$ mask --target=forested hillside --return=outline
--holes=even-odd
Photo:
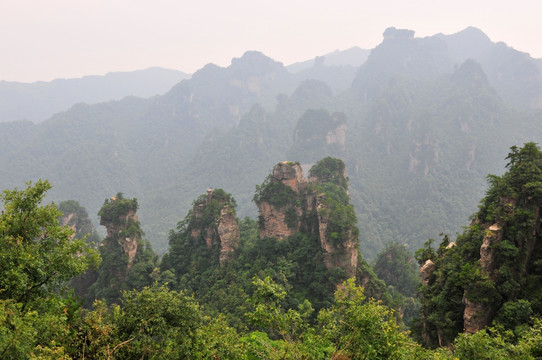
[[[98,215],[107,232],[98,249],[94,236],[81,238],[82,228],[92,233],[86,212],[74,201],[62,203],[63,213],[53,204],[41,204],[51,185],[46,181],[29,184],[22,190],[5,190],[0,197],[4,209],[0,215],[0,269],[4,275],[0,281],[0,355],[5,359],[292,359],[497,359],[538,359],[542,354],[542,330],[540,298],[540,226],[542,153],[534,142],[510,148],[506,173],[502,176],[489,175],[490,186],[469,228],[454,243],[446,236],[437,250],[431,248],[432,240],[415,253],[421,268],[421,312],[412,296],[417,283],[411,255],[401,244],[388,244],[371,267],[359,253],[357,220],[349,200],[345,163],[329,156],[312,165],[307,178],[298,162],[280,162],[257,188],[253,199],[259,210],[258,220],[236,217],[236,200],[223,189],[209,189],[193,202],[192,209],[169,235],[169,250],[160,262],[144,237],[137,214],[139,202],[120,193],[105,199]],[[404,324],[415,317],[412,336]]]
[[[158,252],[163,253],[167,248],[168,231],[191,206],[191,201],[206,187],[228,189],[237,200],[239,216],[256,215],[251,190],[278,161],[298,161],[305,169],[326,155],[344,159],[350,183],[350,196],[358,217],[362,252],[372,259],[390,240],[404,244],[415,250],[428,238],[459,232],[466,218],[476,210],[476,200],[483,195],[486,173],[503,173],[502,161],[510,146],[538,140],[541,135],[540,109],[541,83],[540,62],[501,43],[492,43],[480,30],[469,28],[457,34],[416,38],[413,31],[390,28],[385,31],[383,42],[373,50],[356,72],[345,72],[321,61],[294,75],[280,63],[257,52],[249,51],[226,68],[210,64],[176,85],[166,94],[148,99],[131,98],[94,105],[81,104],[38,125],[23,121],[0,123],[0,187],[7,188],[22,186],[26,180],[48,179],[55,185],[48,198],[58,200],[77,199],[92,215],[97,213],[104,199],[120,191],[131,194],[139,200],[143,230]],[[342,85],[324,82],[335,69],[342,74]],[[341,93],[337,89],[346,83],[350,84]]]
[[[541,261],[542,247],[540,236],[540,219],[542,175],[542,153],[536,144],[530,142],[521,148],[513,147],[507,158],[507,172],[502,176],[488,175],[489,187],[477,213],[473,217],[470,226],[452,243],[446,236],[436,250],[430,241],[416,253],[419,264],[423,265],[424,285],[421,289],[422,297],[422,316],[417,330],[421,339],[431,346],[450,344],[459,332],[474,333],[491,326],[510,331],[511,336],[518,337],[527,326],[533,323],[533,317],[539,317],[542,312],[541,293],[542,284]]]

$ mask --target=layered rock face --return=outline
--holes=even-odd
[[[208,248],[219,247],[220,250],[219,259],[220,264],[225,263],[231,256],[238,244],[240,236],[239,225],[236,218],[235,210],[228,198],[224,196],[225,193],[221,190],[208,189],[206,194],[198,199],[195,203],[192,211],[193,215],[192,220],[195,225],[190,232],[190,236],[195,240],[202,237],[207,247]]]
[[[307,180],[299,163],[285,161],[275,165],[272,173],[260,188],[255,200],[259,210],[260,216],[259,230],[261,238],[270,237],[280,240],[292,236],[299,231],[305,231],[317,235],[321,247],[324,251],[324,262],[327,268],[343,268],[348,276],[355,276],[358,262],[358,249],[359,243],[355,226],[347,227],[337,232],[337,219],[333,216],[336,206],[348,207],[350,204],[342,204],[338,205],[331,195],[322,190],[319,185],[328,182],[332,184],[337,179],[342,179],[337,183],[347,185],[343,162],[336,159],[331,160],[340,162],[343,166],[339,171],[313,174]],[[347,188],[341,186],[341,190],[347,195]]]
[[[494,305],[490,303],[486,304],[474,302],[468,299],[468,291],[465,290],[462,302],[465,306],[463,318],[464,320],[464,328],[466,333],[474,333],[483,329],[489,325],[493,318],[496,310]],[[483,274],[494,280],[496,275],[495,273],[497,256],[496,245],[501,242],[503,233],[501,228],[498,224],[494,224],[487,229],[480,250],[480,263]]]
[[[436,269],[436,264],[435,266],[434,262],[429,259],[428,259],[420,269],[420,273],[421,279],[423,284],[427,285],[433,273]]]
[[[115,196],[110,198],[108,202],[103,206],[99,213],[100,217],[100,225],[106,226],[107,236],[102,245],[107,246],[112,241],[116,241],[128,259],[127,270],[131,268],[138,250],[142,233],[140,229],[138,217],[136,213],[137,209],[137,200],[124,199],[120,196]]]
[[[303,173],[301,166],[297,163],[288,162],[284,161],[275,165],[271,176],[268,180],[270,185],[282,184],[292,191],[285,191],[286,189],[275,186],[277,191],[282,191],[280,203],[271,199],[257,202],[260,215],[260,237],[270,237],[280,239],[280,240],[293,235],[299,230],[301,224],[300,220],[303,213],[303,205],[300,198],[306,197],[308,182]]]

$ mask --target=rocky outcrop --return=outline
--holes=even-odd
[[[436,265],[435,264],[432,260],[428,259],[420,269],[420,273],[421,279],[423,284],[427,285],[428,284],[433,273],[436,269]]]
[[[502,239],[502,230],[498,224],[494,224],[487,229],[484,238],[483,242],[480,248],[480,264],[484,273],[492,278],[494,277],[494,271],[496,267],[496,250],[495,245],[499,243]]]
[[[235,214],[230,207],[226,207],[221,210],[220,218],[218,222],[217,231],[218,236],[221,245],[219,261],[222,264],[228,260],[231,256],[236,248],[238,244],[240,236],[239,225],[235,216]]]
[[[464,329],[465,333],[475,333],[483,329],[488,326],[493,318],[494,314],[494,309],[485,304],[478,303],[468,300],[466,292],[465,293],[462,300],[465,307],[463,319],[464,319]]]
[[[491,302],[486,302],[482,303],[469,300],[469,292],[465,290],[462,301],[465,306],[463,317],[464,321],[464,331],[467,333],[474,333],[490,325],[496,311],[496,305]],[[493,224],[486,229],[485,235],[480,250],[480,260],[479,260],[483,275],[487,276],[490,280],[495,280],[497,264],[497,250],[496,246],[502,241],[503,232],[501,227],[497,224]]]
[[[299,163],[285,161],[275,165],[272,173],[260,188],[255,200],[259,210],[260,216],[259,230],[261,238],[270,237],[281,240],[291,236],[301,230],[316,234],[324,254],[324,262],[327,268],[342,268],[348,276],[354,276],[358,265],[358,250],[359,242],[355,226],[347,227],[338,235],[335,230],[333,236],[330,230],[337,226],[333,215],[335,203],[328,197],[333,196],[320,190],[319,185],[327,182],[336,183],[347,194],[347,183],[344,165],[342,161],[326,157],[332,164],[341,164],[335,169],[313,174],[307,180]],[[352,205],[346,204],[340,204],[346,208]],[[320,161],[314,166],[322,166]]]
[[[354,276],[356,272],[358,261],[358,249],[359,243],[357,237],[353,236],[352,229],[348,230],[345,237],[340,244],[334,244],[330,241],[328,233],[328,225],[330,221],[329,212],[329,206],[324,203],[322,195],[316,195],[316,210],[318,222],[318,230],[320,245],[324,252],[324,263],[327,268],[340,268],[344,269],[346,274],[350,277]]]
[[[308,182],[305,178],[303,171],[299,163],[293,162],[284,161],[277,164],[273,169],[272,175],[274,180],[282,182],[285,185],[289,187],[298,194],[306,190]]]
[[[206,194],[198,199],[194,204],[192,219],[192,227],[190,235],[196,242],[198,238],[202,237],[207,248],[219,248],[219,260],[220,264],[224,264],[232,255],[238,244],[240,236],[239,225],[236,216],[234,206],[231,202],[229,195],[220,189],[214,190],[208,188]]]
[[[260,223],[259,230],[261,238],[267,238],[265,237],[276,238],[280,240],[293,235],[299,230],[300,222],[296,219],[292,226],[287,220],[286,210],[280,207],[277,207],[267,202],[263,202],[258,204]],[[302,214],[302,210],[297,207],[290,207],[289,210],[291,213],[295,213],[298,219]]]
[[[260,237],[264,238],[269,237],[276,238],[280,240],[293,235],[298,231],[301,225],[300,220],[303,214],[303,204],[301,200],[306,194],[308,186],[308,182],[304,175],[303,170],[299,163],[290,162],[284,161],[274,166],[272,174],[267,180],[269,185],[281,184],[286,187],[275,186],[275,193],[269,193],[257,203],[260,215]],[[276,200],[280,196],[280,201]]]
[[[137,213],[137,199],[124,199],[121,193],[108,199],[102,208],[99,213],[100,217],[100,225],[106,226],[107,236],[101,246],[108,246],[110,242],[114,241],[119,244],[127,258],[127,271],[131,268],[137,253],[141,240],[142,232],[140,228]]]

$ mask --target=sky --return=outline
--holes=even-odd
[[[542,1],[536,0],[409,0],[325,0],[212,0],[0,0],[0,80],[25,82],[48,81],[57,78],[73,78],[88,75],[100,75],[116,71],[131,71],[156,66],[192,73],[209,63],[228,67],[232,58],[241,56],[245,51],[256,50],[286,65],[310,59],[336,50],[343,50],[356,46],[371,50],[382,41],[382,34],[387,27],[413,29],[419,38],[439,33],[452,34],[474,25],[496,42],[501,41],[536,58],[542,58]]]

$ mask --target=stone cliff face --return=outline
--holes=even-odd
[[[107,246],[107,241],[116,241],[121,247],[128,260],[127,269],[129,270],[133,263],[138,250],[139,244],[141,240],[141,231],[133,231],[135,225],[139,230],[139,223],[135,208],[130,208],[123,212],[122,211],[112,218],[102,216],[99,224],[106,227],[107,235],[106,239],[102,245]],[[127,201],[124,199],[119,199],[116,197],[111,197],[109,205],[111,206],[120,205],[118,201]]]
[[[465,306],[464,315],[464,328],[466,333],[474,333],[483,329],[489,325],[494,316],[496,309],[493,303],[485,304],[468,300],[469,293],[465,290],[462,301]],[[494,280],[496,275],[495,274],[497,255],[495,246],[502,241],[502,230],[497,223],[487,228],[480,250],[480,263],[483,274]]]
[[[271,237],[281,240],[302,230],[317,234],[320,246],[324,252],[324,262],[327,268],[343,268],[348,276],[354,276],[358,265],[358,248],[359,244],[356,232],[351,228],[344,230],[339,238],[330,235],[330,229],[336,226],[333,216],[333,203],[325,192],[320,191],[318,185],[327,182],[336,177],[346,179],[343,162],[343,170],[329,176],[312,176],[307,180],[304,175],[301,166],[297,163],[284,161],[275,165],[273,171],[261,188],[259,196],[256,200],[260,215],[259,231],[262,238]],[[342,189],[347,195],[347,188]]]
[[[195,224],[191,231],[190,235],[195,241],[202,236],[207,248],[219,247],[220,251],[219,258],[220,265],[224,263],[230,258],[238,244],[240,236],[239,226],[234,208],[224,196],[222,189],[216,192],[212,189],[208,189],[206,195],[196,201],[193,208],[193,223]]]
[[[318,218],[318,229],[320,244],[325,251],[324,262],[327,268],[343,268],[349,277],[354,276],[356,272],[358,261],[358,249],[359,243],[357,238],[353,236],[352,230],[348,231],[345,238],[340,245],[336,245],[331,242],[328,235],[328,226],[330,219],[327,213],[328,207],[322,201],[318,201],[322,198],[317,195],[316,207]]]
[[[136,213],[138,207],[136,199],[125,199],[120,193],[107,200],[98,213],[100,216],[100,225],[105,226],[107,232],[107,236],[103,241],[102,246],[112,246],[112,242],[116,242],[121,248],[127,259],[127,268],[124,276],[132,266],[141,242],[142,231],[139,226],[139,220]]]
[[[420,269],[420,274],[422,282],[426,285],[428,284],[433,273],[436,269],[436,264],[435,266],[434,262],[429,259],[428,259]]]
[[[269,237],[281,239],[294,235],[299,229],[301,224],[300,220],[303,213],[303,204],[299,201],[295,201],[298,196],[300,198],[306,195],[308,183],[299,164],[285,161],[277,164],[274,168],[271,177],[268,179],[270,184],[280,183],[291,189],[290,193],[281,194],[284,197],[289,197],[284,204],[265,200],[257,202],[260,215],[260,238]]]

